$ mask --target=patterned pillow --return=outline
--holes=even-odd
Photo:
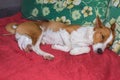
[[[67,24],[92,24],[92,23],[96,17],[96,15],[98,15],[102,18],[101,19],[105,20],[108,6],[109,0],[23,0],[22,3],[22,13],[25,18],[34,20],[38,20],[45,19],[59,21],[63,22]]]
[[[111,0],[109,9],[108,16],[107,15],[108,21],[106,22],[110,22],[106,24],[108,25],[111,24],[115,22],[116,22],[116,38],[114,43],[112,47],[112,50],[117,53],[120,54],[120,0]]]

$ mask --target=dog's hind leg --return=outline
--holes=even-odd
[[[33,46],[32,47],[33,51],[37,53],[39,55],[41,55],[45,58],[43,59],[52,60],[54,57],[52,54],[45,52],[40,49],[40,45],[42,37],[42,33],[41,35],[37,41],[37,43]]]
[[[38,55],[42,55],[44,59],[50,60],[54,59],[54,56],[52,54],[45,52],[41,50],[39,45],[36,45],[32,47],[33,51],[37,53]]]

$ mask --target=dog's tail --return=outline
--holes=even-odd
[[[16,30],[18,26],[18,23],[12,22],[14,23],[10,23],[5,26],[6,31],[10,32],[8,33],[10,34],[6,34],[4,35],[9,35],[17,33],[16,32]]]

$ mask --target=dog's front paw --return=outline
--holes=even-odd
[[[89,53],[90,52],[90,48],[88,47],[82,47],[80,48],[75,48],[70,51],[70,54],[73,55],[78,55],[86,53]]]
[[[65,52],[69,52],[70,50],[70,48],[66,46],[56,45],[52,45],[52,49],[60,50]]]
[[[49,60],[53,60],[54,58],[54,56],[50,54],[47,54],[43,56],[45,58],[43,59]]]

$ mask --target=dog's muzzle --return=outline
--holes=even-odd
[[[94,52],[100,54],[102,54],[105,48],[105,45],[101,43],[97,43],[99,44],[94,44],[93,47]]]

